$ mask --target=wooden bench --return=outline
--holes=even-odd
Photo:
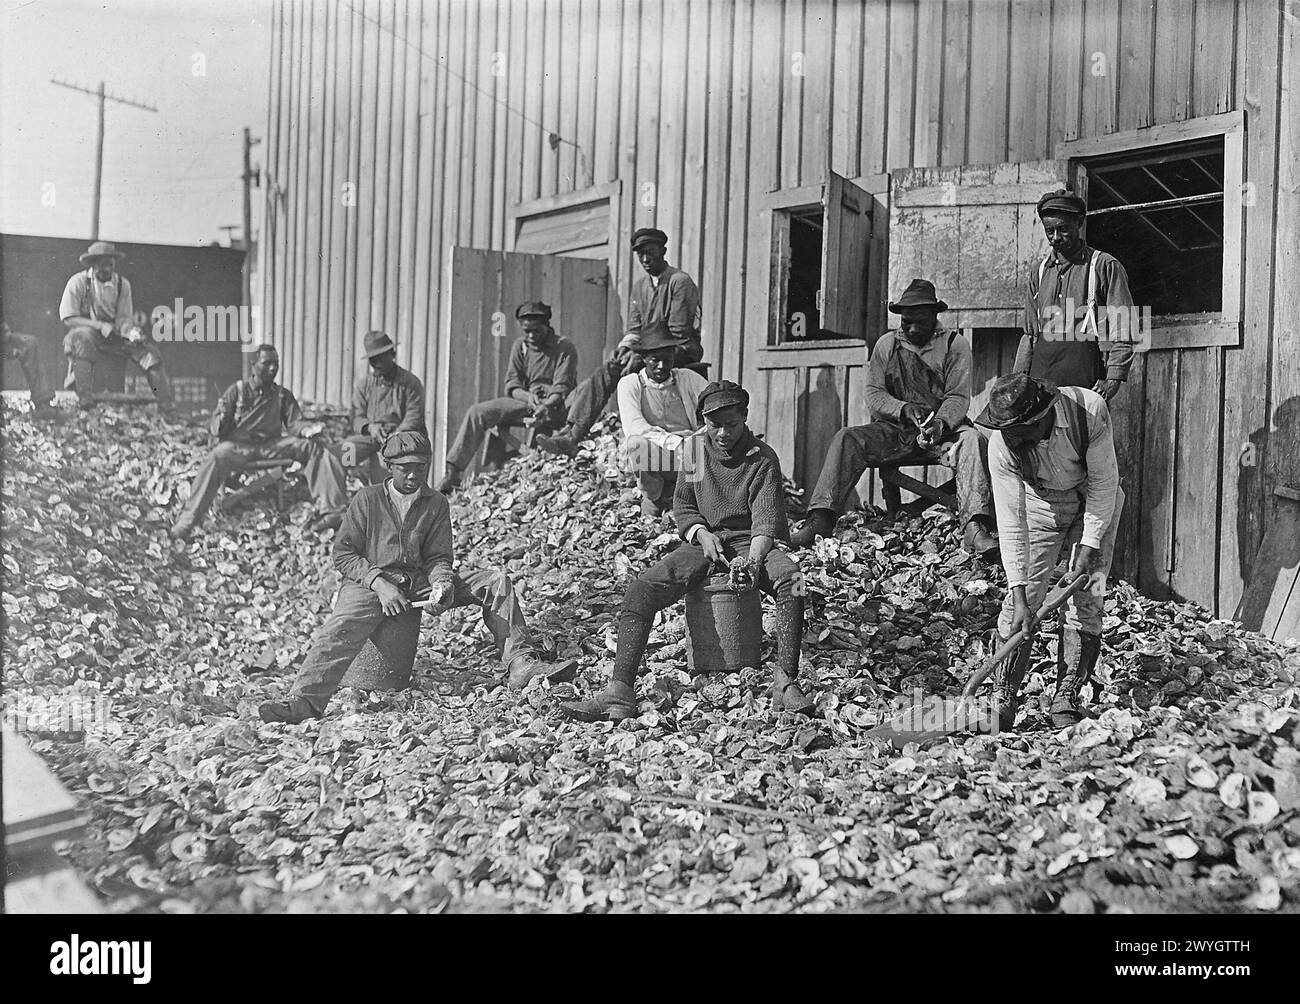
[[[941,504],[953,511],[957,510],[958,504],[955,492],[956,484],[955,477],[939,487],[929,485],[902,473],[898,466],[878,468],[882,485],[881,489],[888,515],[893,518],[900,512],[919,513],[932,504]],[[901,489],[905,489],[921,497],[919,499],[904,506],[901,500]]]
[[[288,469],[296,462],[288,457],[252,461],[240,471],[236,472],[228,483],[234,482],[237,487],[223,496],[218,503],[218,508],[222,511],[229,511],[248,499],[273,486],[276,492],[276,507],[282,509],[284,505],[284,493]]]

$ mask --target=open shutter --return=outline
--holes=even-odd
[[[847,337],[867,338],[867,271],[868,251],[872,233],[872,196],[835,172],[829,172],[823,190],[824,227],[822,249],[822,287],[821,326],[823,330]]]
[[[891,171],[889,258],[889,297],[896,298],[913,278],[930,279],[950,309],[941,318],[947,328],[1022,327],[1028,276],[1049,250],[1036,214],[1036,202],[1046,192],[1069,186],[1069,161],[1045,161],[938,168],[916,168]]]

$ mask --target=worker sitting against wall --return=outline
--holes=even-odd
[[[703,354],[700,338],[701,307],[698,287],[690,275],[666,262],[667,234],[655,228],[640,228],[633,235],[630,245],[644,272],[633,284],[629,306],[627,331],[611,358],[578,386],[568,400],[567,430],[553,435],[539,435],[535,441],[541,449],[560,455],[572,456],[593,427],[621,378],[640,370],[644,362],[635,349],[644,332],[664,324],[672,336],[682,343],[677,352],[677,365],[683,367],[698,363]]]
[[[69,414],[53,406],[53,389],[39,357],[39,344],[34,336],[12,332],[7,322],[2,322],[2,335],[0,339],[0,349],[5,360],[17,360],[24,374],[33,406],[32,419],[39,421],[64,421]]]
[[[780,462],[773,448],[757,440],[747,426],[749,395],[744,389],[729,381],[709,383],[699,395],[697,417],[704,422],[706,438],[695,469],[678,477],[673,509],[682,544],[631,583],[624,600],[617,627],[617,649],[610,683],[602,692],[584,701],[561,705],[567,716],[583,721],[618,721],[636,715],[635,684],[655,615],[704,583],[715,568],[725,569],[734,562],[733,574],[776,597],[777,660],[771,693],[774,708],[808,714],[814,706],[797,684],[804,620],[804,595],[798,565],[774,544],[789,539]]]
[[[696,435],[700,428],[697,408],[699,395],[707,385],[706,379],[694,371],[675,366],[677,356],[686,343],[672,335],[665,323],[659,321],[645,330],[633,350],[644,363],[637,371],[624,376],[618,383],[619,414],[625,440],[622,446],[626,469],[636,472],[642,496],[641,515],[658,517],[671,508],[679,472],[692,468],[701,441]]]
[[[367,362],[366,372],[354,383],[351,413],[352,434],[343,440],[341,452],[344,467],[357,471],[364,481],[370,482],[375,460],[384,442],[396,432],[419,432],[426,435],[424,386],[417,376],[397,364],[395,343],[383,331],[370,331],[364,337],[363,347]]]
[[[497,426],[510,426],[530,421],[539,429],[553,429],[563,422],[566,398],[574,388],[577,371],[577,352],[571,341],[558,335],[551,324],[551,306],[539,301],[521,304],[515,312],[522,335],[513,347],[508,366],[504,396],[477,403],[468,410],[447,455],[445,475],[436,486],[438,491],[448,495],[461,485],[464,472],[472,462],[488,430]]]
[[[478,605],[501,654],[509,689],[520,690],[536,677],[571,678],[576,669],[576,659],[552,664],[537,660],[532,638],[508,576],[500,569],[453,570],[453,531],[448,500],[426,486],[431,454],[429,441],[422,433],[405,431],[392,434],[382,448],[382,458],[391,476],[383,483],[362,488],[353,498],[333,546],[333,560],[343,579],[333,610],[314,640],[294,681],[288,701],[262,703],[258,711],[263,721],[297,723],[322,716],[350,665],[386,617],[397,616],[412,608],[412,602],[430,601],[427,610],[435,616],[455,607]]]
[[[94,366],[108,355],[129,358],[144,372],[161,411],[168,416],[176,414],[172,391],[159,348],[147,330],[136,323],[130,282],[117,272],[117,261],[124,256],[109,242],[96,241],[79,257],[86,269],[73,275],[67,282],[60,304],[60,318],[68,329],[64,339],[64,351],[70,363],[80,408],[94,408]]]
[[[218,444],[202,461],[192,486],[189,498],[169,533],[173,539],[186,540],[196,525],[201,525],[217,494],[229,475],[255,461],[282,458],[301,462],[308,484],[322,514],[313,524],[313,529],[338,528],[348,501],[345,486],[346,476],[340,461],[319,439],[324,430],[323,422],[307,422],[293,393],[274,382],[279,368],[278,351],[266,343],[257,347],[249,378],[238,381],[224,392],[213,412],[210,429]]]
[[[928,280],[914,279],[898,300],[887,307],[900,316],[899,331],[884,334],[869,356],[866,379],[866,400],[872,420],[868,425],[840,429],[832,440],[809,503],[808,519],[792,539],[792,547],[808,547],[820,536],[830,536],[853,488],[868,468],[938,463],[956,470],[959,516],[964,528],[963,545],[967,550],[983,555],[993,554],[998,545],[992,534],[993,510],[985,457],[986,442],[968,419],[971,350],[966,338],[938,323],[938,314],[948,309]]]
[[[1061,388],[1019,373],[1000,378],[991,389],[989,404],[976,421],[990,430],[988,458],[1008,587],[997,628],[1002,643],[1024,627],[1034,628],[1033,612],[1042,605],[1060,555],[1078,544],[1071,572],[1089,574],[1094,581],[1067,601],[1058,650],[1056,688],[1050,711],[1053,726],[1066,727],[1081,720],[1079,689],[1091,678],[1100,653],[1105,579],[1111,564],[1124,495],[1120,484],[1109,408],[1100,393],[1074,386]],[[1000,729],[1009,731],[1014,725],[1020,686],[1029,663],[1033,640],[1032,633],[996,670],[994,689]]]

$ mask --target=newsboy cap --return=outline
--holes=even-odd
[[[1086,205],[1082,199],[1065,189],[1061,189],[1042,195],[1037,204],[1037,212],[1040,217],[1049,213],[1066,213],[1071,215],[1082,216],[1086,215]]]
[[[540,317],[549,322],[552,317],[552,310],[550,306],[541,301],[527,301],[518,307],[515,315],[517,319],[521,320],[527,317]]]
[[[704,415],[732,406],[748,407],[750,399],[748,392],[732,381],[723,380],[708,383],[698,396],[697,405],[697,416],[702,422]]]
[[[109,257],[116,259],[120,259],[125,257],[124,253],[118,251],[111,242],[95,241],[88,247],[87,251],[82,253],[79,258],[80,262],[84,264],[94,259]]]
[[[1008,427],[1033,424],[1045,416],[1052,408],[1059,395],[1056,385],[1049,381],[1037,380],[1024,373],[1013,373],[998,379],[991,389],[988,404],[975,421],[978,425],[992,429],[1004,429]]]
[[[635,251],[645,244],[658,243],[666,248],[669,239],[664,231],[654,228],[640,228],[635,231],[631,240],[631,249]]]
[[[364,337],[364,353],[367,358],[372,358],[395,350],[395,344],[390,337],[384,332],[376,330],[368,332]]]
[[[382,459],[389,463],[412,462],[419,461],[426,462],[430,460],[432,452],[430,442],[424,434],[414,431],[399,431],[390,436],[384,443],[381,452]]]

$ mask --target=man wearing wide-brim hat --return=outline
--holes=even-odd
[[[808,519],[791,540],[794,547],[810,546],[818,536],[830,536],[857,482],[869,468],[940,463],[955,470],[959,517],[964,528],[963,545],[976,554],[991,555],[998,546],[992,535],[993,511],[984,457],[985,441],[968,419],[971,350],[966,338],[938,323],[938,315],[948,308],[929,281],[917,278],[888,309],[900,318],[898,330],[884,334],[871,352],[867,367],[865,395],[872,422],[839,430],[831,441],[817,483],[809,499]]]
[[[456,607],[476,605],[495,640],[511,690],[519,690],[536,677],[569,678],[577,668],[575,659],[552,665],[536,658],[534,642],[508,576],[501,569],[453,569],[453,531],[448,500],[426,486],[432,448],[423,432],[399,431],[387,438],[380,452],[390,475],[385,482],[364,487],[352,498],[333,545],[333,563],[344,578],[331,614],[316,635],[293,684],[287,701],[267,701],[258,708],[263,721],[295,723],[324,715],[330,699],[357,655],[387,617],[399,616],[423,600],[435,616]]]
[[[343,440],[341,451],[344,466],[364,475],[363,480],[370,480],[374,461],[387,438],[397,432],[419,432],[426,435],[424,386],[418,377],[397,363],[395,343],[387,333],[376,330],[364,334],[363,352],[367,362],[366,370],[354,383],[351,417],[352,433]]]
[[[1017,352],[1012,372],[1023,372],[1059,386],[1079,386],[1095,390],[1109,402],[1127,379],[1138,334],[1127,325],[1133,300],[1125,267],[1110,254],[1090,247],[1082,237],[1087,205],[1067,189],[1044,194],[1036,208],[1052,251],[1032,270],[1029,279],[1024,331]],[[1109,316],[1124,320],[1123,331],[1109,331]]]
[[[130,282],[117,272],[118,261],[125,256],[109,242],[95,241],[79,258],[85,269],[73,275],[67,282],[60,304],[60,318],[68,329],[64,339],[64,351],[71,365],[79,406],[85,409],[94,407],[94,366],[107,354],[131,359],[144,372],[161,410],[166,414],[175,413],[172,391],[159,349],[149,333],[136,324]]]
[[[697,414],[698,398],[707,385],[706,379],[692,370],[675,366],[677,355],[685,343],[673,335],[662,321],[644,330],[634,350],[643,362],[642,368],[621,378],[617,389],[621,427],[625,437],[622,447],[626,469],[636,472],[642,496],[641,510],[643,516],[658,517],[671,508],[678,476],[685,461],[689,462],[691,442],[702,426]]]
[[[976,422],[989,430],[988,460],[1008,589],[997,627],[1001,642],[1034,621],[1032,613],[1042,605],[1060,557],[1078,544],[1072,571],[1088,573],[1094,581],[1067,601],[1058,648],[1056,688],[1050,712],[1053,726],[1064,727],[1081,720],[1080,688],[1092,675],[1100,654],[1105,579],[1111,564],[1124,495],[1120,486],[1109,408],[1099,393],[1075,386],[1061,388],[1018,372],[997,380],[990,393],[989,403]],[[1018,695],[1033,644],[1032,636],[997,668],[994,685],[1000,729],[1011,730],[1016,716]]]

